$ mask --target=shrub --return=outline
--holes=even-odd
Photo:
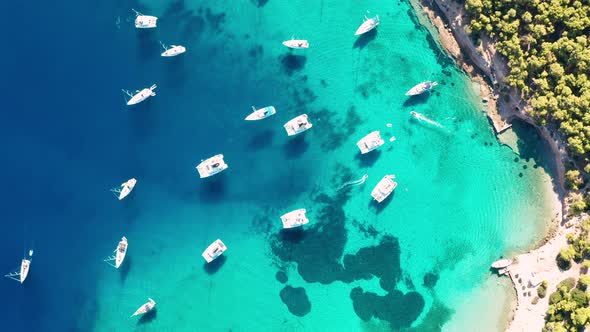
[[[568,195],[570,214],[573,215],[578,215],[582,212],[586,210],[587,206],[586,202],[581,194],[573,193],[573,192]]]
[[[575,287],[576,283],[576,279],[574,277],[570,277],[561,281],[557,286],[558,289],[560,289],[565,286],[568,292]]]
[[[549,302],[550,304],[554,304],[559,302],[562,300],[562,296],[559,290],[557,290],[551,294],[549,298]]]
[[[542,283],[537,289],[537,293],[539,298],[544,298],[546,295],[547,286]]]
[[[535,305],[538,303],[539,299],[539,297],[535,297],[531,302],[534,306]]]
[[[590,269],[590,260],[585,259],[582,263],[582,268],[586,270]]]
[[[588,297],[586,293],[582,290],[578,288],[576,288],[572,290],[571,294],[571,298],[577,305],[577,307],[581,307],[585,306],[588,302]]]
[[[583,183],[583,181],[579,171],[577,170],[570,170],[566,172],[565,176],[565,180],[566,186],[570,188],[571,189],[578,190],[579,188]]]
[[[570,245],[566,247],[562,249],[561,249],[557,257],[557,263],[560,268],[566,270],[570,268],[571,266],[571,262],[574,258],[576,255],[574,248]]]

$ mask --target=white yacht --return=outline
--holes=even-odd
[[[306,215],[306,209],[298,209],[287,213],[281,216],[282,223],[284,229],[295,228],[307,224],[309,221]]]
[[[139,29],[154,28],[156,28],[158,18],[154,16],[145,15],[133,9],[131,9],[135,12],[136,16],[135,23],[135,27]]]
[[[137,182],[136,178],[132,178],[127,181],[121,184],[119,188],[115,188],[111,189],[111,193],[112,191],[118,199],[121,200],[128,196],[130,193],[134,188]]]
[[[122,237],[122,238],[114,252],[115,252],[115,255],[110,256],[105,259],[104,261],[118,269],[121,265],[125,259],[126,253],[128,246],[128,242],[126,237]],[[115,261],[114,265],[110,262]]]
[[[371,196],[379,203],[386,199],[393,191],[396,187],[398,183],[393,180],[396,177],[393,175],[385,175],[379,182],[371,192]]]
[[[357,146],[358,146],[361,152],[361,154],[365,154],[376,149],[384,144],[384,140],[381,138],[380,133],[379,131],[373,131],[367,135],[357,142]]]
[[[23,284],[28,275],[30,266],[32,259],[33,254],[33,250],[29,250],[28,254],[29,255],[24,257],[21,262],[20,271],[10,273],[5,275],[5,277],[6,277],[19,282]]]
[[[502,259],[497,261],[496,261],[491,264],[491,267],[497,269],[502,269],[506,268],[512,264],[513,262],[512,260],[508,259]]]
[[[292,136],[300,133],[312,128],[312,124],[308,121],[308,117],[307,114],[302,114],[292,119],[285,124],[284,123],[284,127],[288,134],[288,136]]]
[[[148,302],[147,302],[137,309],[131,317],[132,317],[145,314],[146,313],[153,310],[155,307],[156,303],[153,299],[149,298],[148,297]]]
[[[202,161],[196,168],[201,178],[206,178],[214,175],[228,168],[228,165],[225,163],[223,154],[219,154]]]
[[[141,90],[136,90],[135,93],[131,93],[130,91],[126,90],[122,90],[125,94],[129,96],[130,98],[126,103],[128,106],[137,104],[143,101],[152,96],[156,96],[156,93],[152,90],[155,90],[157,87],[156,83],[149,88],[145,88],[140,91]]]
[[[205,262],[210,263],[224,253],[227,249],[226,245],[219,239],[218,239],[208,246],[202,254],[202,257],[207,261]]]
[[[425,92],[430,90],[439,84],[435,81],[433,82],[429,81],[425,81],[418,84],[410,89],[405,95],[408,96],[412,96],[419,95]]]
[[[377,14],[376,16],[372,18],[367,18],[365,15],[365,19],[364,21],[355,32],[355,35],[361,35],[370,31],[377,27],[378,26],[380,22],[379,17]]]
[[[276,109],[272,106],[268,106],[260,109],[256,109],[253,105],[252,108],[253,112],[246,117],[245,120],[250,121],[262,120],[275,114],[276,113]]]
[[[186,52],[186,48],[184,46],[178,45],[173,45],[169,48],[164,44],[160,42],[160,43],[164,49],[164,52],[160,54],[163,57],[173,57],[181,54]]]
[[[287,40],[282,43],[285,46],[294,49],[305,49],[309,48],[309,43],[307,40],[303,40],[297,39],[292,38],[291,40]]]

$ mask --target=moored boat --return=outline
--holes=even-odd
[[[10,273],[5,275],[5,277],[6,277],[19,282],[23,284],[26,279],[28,275],[33,254],[33,250],[29,250],[28,255],[29,256],[26,256],[22,259],[21,264],[19,271]]]
[[[502,259],[496,261],[491,264],[491,267],[497,269],[502,269],[507,267],[511,265],[514,262],[510,259]]]
[[[397,182],[394,181],[395,175],[385,175],[374,188],[371,193],[371,196],[379,203],[386,199],[393,191],[397,186]]]
[[[114,250],[115,254],[104,259],[105,262],[114,267],[118,269],[120,267],[124,260],[126,256],[126,252],[128,247],[128,243],[127,239],[124,235],[121,240],[118,244],[116,249]],[[115,264],[110,263],[115,260]]]
[[[202,254],[202,256],[206,261],[207,263],[211,263],[212,261],[216,259],[224,253],[227,249],[226,245],[219,239],[217,239],[206,248]]]
[[[365,15],[365,19],[364,21],[355,32],[355,35],[361,35],[370,31],[377,27],[378,26],[380,22],[379,17],[377,14],[375,17],[369,18],[368,19]]]
[[[291,40],[284,41],[282,44],[287,47],[294,49],[305,49],[309,48],[309,42],[306,40],[296,39],[292,38]]]
[[[148,302],[147,302],[137,309],[131,317],[132,317],[145,314],[146,313],[153,310],[155,307],[156,303],[153,299],[149,298],[148,297]]]
[[[287,132],[288,136],[291,136],[296,135],[305,131],[311,128],[312,128],[313,125],[309,122],[307,114],[302,114],[292,119],[286,123],[285,122],[284,127]]]
[[[146,15],[143,14],[133,9],[131,9],[135,12],[136,16],[135,23],[135,27],[139,29],[154,28],[156,28],[158,18],[154,16]]]
[[[268,106],[260,109],[256,109],[253,105],[252,108],[253,112],[246,117],[245,120],[250,121],[262,120],[275,114],[276,113],[276,109],[272,106]]]
[[[283,225],[283,228],[286,229],[299,227],[308,223],[309,221],[306,215],[306,209],[301,208],[290,212],[285,214],[280,217]]]
[[[156,93],[152,90],[155,90],[157,87],[156,83],[149,88],[145,88],[140,91],[141,90],[136,90],[135,94],[130,92],[131,91],[126,90],[122,90],[126,95],[130,97],[130,98],[126,103],[128,106],[137,104],[143,101],[152,96],[156,96]]]
[[[360,150],[361,154],[365,154],[376,149],[384,144],[384,140],[381,138],[380,133],[379,131],[373,131],[367,135],[357,142],[357,145]]]
[[[173,45],[169,48],[165,45],[161,43],[162,47],[164,48],[164,52],[160,54],[163,57],[173,57],[181,54],[186,52],[186,48],[184,46],[178,45]]]
[[[223,154],[219,154],[202,161],[196,168],[201,178],[206,178],[214,175],[228,168],[228,165],[225,163]]]
[[[132,178],[120,185],[120,188],[115,188],[111,189],[111,190],[119,200],[121,200],[128,196],[130,193],[134,188],[137,182],[136,178]]]
[[[412,96],[419,95],[425,92],[430,90],[439,84],[435,81],[433,82],[429,81],[425,81],[418,84],[411,88],[405,95],[408,96]]]

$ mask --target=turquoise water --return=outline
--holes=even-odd
[[[386,331],[414,327],[417,331],[468,330],[476,323],[481,331],[501,329],[506,312],[507,290],[488,270],[489,264],[500,256],[523,251],[538,241],[554,213],[551,180],[539,158],[521,158],[508,147],[497,142],[466,77],[438,48],[406,2],[277,1],[238,1],[227,3],[219,1],[186,2],[158,1],[118,4],[107,2],[95,9],[86,36],[79,42],[104,52],[79,61],[100,83],[88,83],[105,98],[83,110],[94,119],[75,123],[83,142],[72,148],[56,148],[51,155],[74,169],[66,176],[88,179],[86,198],[67,188],[52,216],[56,226],[46,234],[75,232],[76,251],[49,249],[60,241],[38,240],[37,251],[47,252],[33,264],[28,298],[42,291],[48,308],[71,307],[73,315],[49,308],[30,331],[47,325],[99,331]],[[194,167],[201,159],[223,152],[230,169],[212,179],[200,180]],[[128,111],[118,93],[120,88],[137,88],[158,83],[157,96]],[[302,206],[307,209],[310,224],[296,232],[281,232],[279,215]],[[394,194],[380,206],[371,201],[370,191],[385,174],[395,174],[399,184]],[[129,240],[128,256],[120,272],[101,262],[124,234]],[[387,144],[363,158],[354,143],[372,130],[380,130]],[[281,124],[305,112],[315,127],[299,137],[287,138]],[[130,7],[160,18],[157,31],[135,31]],[[199,254],[218,237],[229,247],[222,259],[207,267]],[[106,189],[133,176],[139,180],[134,192],[122,203],[112,198]],[[382,19],[377,31],[359,39],[353,36],[367,9]],[[261,122],[247,123],[242,120],[253,106],[275,105],[278,114]],[[415,84],[428,79],[440,82],[431,94],[409,99],[403,94]],[[161,59],[158,41],[186,46],[189,52],[175,59]],[[149,296],[157,302],[157,312],[140,320],[128,318]],[[310,49],[290,51],[280,44],[292,36],[309,39]],[[75,271],[51,268],[50,261],[64,256],[77,262]],[[409,111],[415,110],[442,125],[437,127],[411,118]],[[336,191],[343,183],[360,178],[368,174],[365,184]],[[63,107],[77,115],[81,108]]]

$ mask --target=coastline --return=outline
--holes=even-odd
[[[566,214],[567,206],[564,182],[565,170],[564,161],[569,160],[563,139],[556,134],[552,134],[548,128],[538,125],[526,112],[530,106],[515,89],[509,87],[503,83],[503,78],[510,72],[502,55],[496,52],[493,42],[483,35],[481,46],[477,47],[465,31],[466,22],[462,19],[467,17],[462,5],[444,0],[409,0],[416,13],[424,13],[430,24],[422,24],[433,33],[437,35],[440,45],[470,77],[473,83],[478,85],[481,99],[484,106],[484,110],[496,132],[499,141],[502,142],[501,132],[509,127],[510,122],[516,119],[523,121],[533,126],[550,146],[552,155],[555,160],[557,178],[554,184],[559,198],[555,203],[559,212],[552,218],[547,235],[538,245],[532,247],[530,251],[516,256],[509,272],[516,297],[511,307],[512,311],[506,326],[506,331],[540,331],[544,325],[544,317],[548,307],[548,295],[533,305],[532,300],[537,296],[536,288],[532,284],[545,279],[549,284],[547,295],[556,290],[557,283],[566,278],[579,275],[580,265],[574,263],[568,271],[561,271],[557,266],[555,259],[561,249],[567,245],[566,234],[575,232],[575,228],[570,226],[576,223],[577,218],[568,219]]]

